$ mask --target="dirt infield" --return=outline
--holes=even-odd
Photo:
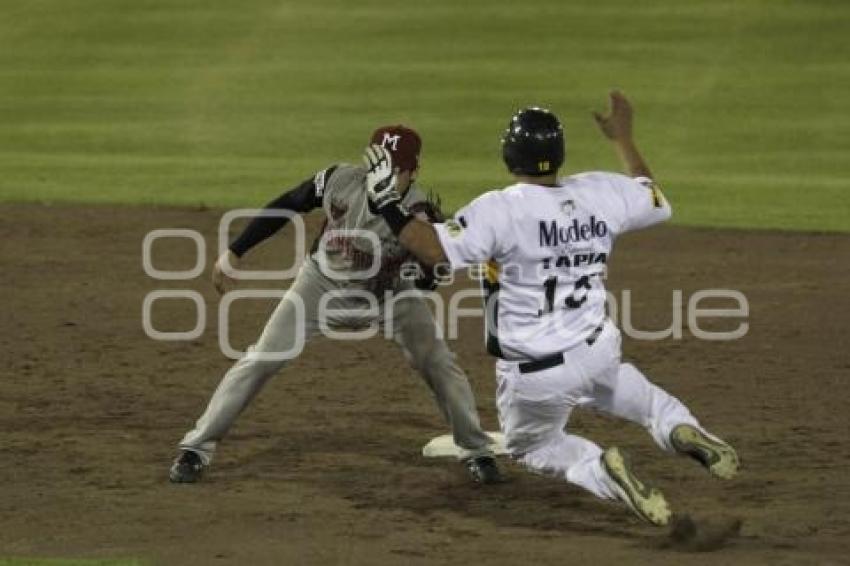
[[[3,205],[0,227],[3,352],[0,396],[0,557],[139,558],[166,564],[604,564],[850,564],[849,384],[850,236],[660,228],[623,239],[613,259],[611,288],[632,288],[635,326],[649,330],[669,326],[671,288],[683,288],[685,299],[700,288],[734,288],[745,292],[751,307],[748,336],[733,342],[701,342],[685,331],[684,339],[649,342],[626,341],[626,354],[660,384],[684,400],[705,424],[738,446],[745,467],[739,479],[720,484],[689,461],[658,452],[642,429],[581,411],[571,428],[605,445],[616,443],[631,451],[639,472],[663,488],[677,511],[690,513],[699,529],[721,532],[716,541],[692,541],[685,532],[694,524],[683,521],[674,535],[640,524],[616,505],[601,503],[577,489],[505,464],[512,482],[492,488],[472,487],[457,463],[422,459],[418,451],[429,438],[446,431],[426,390],[391,343],[379,339],[353,344],[319,340],[264,390],[223,445],[204,484],[170,486],[166,474],[177,441],[198,415],[229,362],[218,350],[215,315],[218,301],[206,277],[184,282],[157,282],[144,275],[141,263],[142,238],[150,229],[191,227],[208,237],[208,260],[213,259],[219,210]],[[195,289],[204,295],[209,318],[203,338],[189,342],[156,342],[146,337],[140,325],[143,297],[157,288]],[[482,349],[480,321],[468,320],[453,347],[471,376],[486,427],[495,430],[492,363]],[[259,333],[272,301],[237,302],[232,330],[235,343],[242,347]],[[194,325],[193,307],[188,301],[158,303],[153,321],[160,330],[185,330]],[[191,242],[171,241],[155,245],[156,268],[187,269],[193,264]],[[248,267],[280,266],[288,243],[281,237],[258,250]],[[715,326],[734,328],[739,321],[726,320]]]

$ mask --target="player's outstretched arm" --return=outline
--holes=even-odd
[[[449,263],[434,226],[429,222],[416,218],[404,225],[398,236],[400,243],[421,262],[430,268],[440,264]]]
[[[288,223],[289,218],[275,214],[261,214],[252,219],[243,231],[230,245],[228,249],[218,259],[213,267],[212,276],[213,285],[220,294],[235,286],[236,281],[227,274],[230,268],[237,268],[241,259],[247,252],[279,231]],[[306,213],[321,205],[322,201],[323,184],[336,167],[332,167],[304,181],[296,187],[284,193],[264,207],[264,211],[275,211],[286,210],[298,214]],[[316,183],[322,183],[321,188]]]
[[[222,295],[229,289],[236,287],[236,280],[227,274],[227,265],[231,268],[238,268],[240,261],[240,257],[235,254],[232,250],[228,249],[218,258],[213,268],[212,275],[212,282],[214,287],[219,294]]]
[[[393,167],[391,155],[380,145],[370,145],[364,152],[364,163],[367,167],[366,186],[370,209],[376,214],[382,216],[404,247],[420,261],[430,267],[447,261],[446,256],[434,227],[431,223],[415,217],[401,206],[401,197],[396,189],[396,178],[397,172]]]
[[[639,151],[634,141],[632,132],[633,112],[631,104],[622,92],[614,90],[609,94],[610,102],[610,111],[606,116],[596,112],[592,113],[601,131],[608,139],[612,141],[628,175],[635,177],[644,177],[653,178],[649,167]]]

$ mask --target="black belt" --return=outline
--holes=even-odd
[[[519,363],[518,368],[521,373],[532,373],[552,368],[564,363],[564,353],[557,353],[535,361]],[[585,341],[589,347],[596,342],[604,327],[604,322],[596,328]]]

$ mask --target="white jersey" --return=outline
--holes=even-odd
[[[556,188],[518,182],[502,190],[485,193],[460,210],[451,221],[434,225],[444,250],[453,269],[487,262],[487,276],[482,280],[487,300],[486,331],[488,352],[507,360],[534,360],[568,350],[592,335],[604,323],[606,297],[604,280],[614,241],[619,234],[665,221],[671,214],[670,206],[652,180],[602,172],[589,172],[562,178]]]

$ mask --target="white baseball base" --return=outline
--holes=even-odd
[[[461,449],[453,442],[453,438],[451,434],[447,434],[436,437],[431,440],[423,447],[422,452],[423,456],[428,458],[449,457],[457,458],[461,453]],[[504,436],[501,432],[488,432],[487,434],[491,437],[492,443],[490,446],[495,455],[503,455],[507,453]]]

